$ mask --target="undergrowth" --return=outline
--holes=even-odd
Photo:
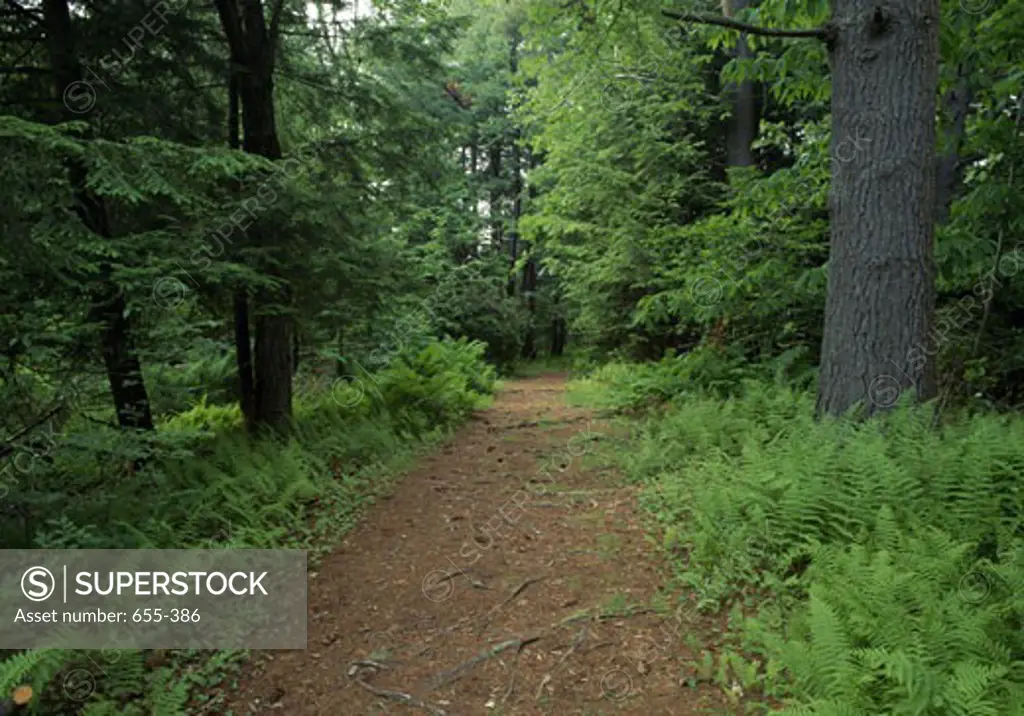
[[[145,444],[100,429],[67,431],[49,454],[34,463],[30,479],[19,479],[5,500],[2,538],[6,547],[42,549],[171,548],[296,548],[313,550],[312,562],[354,524],[362,507],[389,488],[389,476],[417,449],[442,437],[488,399],[496,381],[494,370],[483,361],[484,345],[462,341],[435,342],[414,353],[397,357],[382,371],[343,380],[312,381],[296,400],[294,427],[287,439],[251,440],[246,436],[238,407],[212,404],[202,397],[192,406],[163,420],[154,439]],[[216,688],[243,652],[178,651],[159,653],[123,650],[102,653],[51,649],[8,654],[0,666],[0,693],[27,681],[40,696],[33,705],[37,713],[117,714],[163,716],[193,712],[221,713]],[[132,474],[130,457],[142,451],[149,455],[144,470]],[[40,520],[57,501],[64,505],[60,518]]]
[[[734,636],[752,660],[760,661],[759,691],[783,704],[775,713],[787,715],[1008,715],[1024,713],[1024,533],[1021,526],[1024,504],[1019,478],[1024,472],[1024,421],[1014,416],[950,414],[937,426],[932,406],[902,406],[890,414],[865,422],[813,418],[813,395],[787,383],[777,365],[718,365],[709,373],[706,353],[641,367],[608,365],[574,385],[579,400],[603,390],[605,407],[621,410],[660,405],[645,416],[632,450],[621,457],[628,476],[644,486],[643,501],[662,526],[661,538],[681,583],[708,609],[745,606]]]

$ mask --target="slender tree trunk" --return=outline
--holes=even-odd
[[[519,223],[522,207],[522,159],[518,127],[513,125],[510,141],[511,145],[512,164],[511,168],[513,201],[511,223],[509,253],[510,263],[509,278],[507,284],[507,292],[509,297],[515,297],[516,287],[515,266],[519,252]],[[510,76],[515,79],[518,69],[518,48],[520,39],[518,26],[514,26],[511,31],[509,41],[509,62]]]
[[[254,382],[248,294],[243,290],[236,290],[233,299],[233,316],[237,373],[238,373],[239,403],[246,427],[251,430],[254,422]],[[228,142],[230,147],[236,150],[241,148],[240,130],[240,98],[241,80],[238,68],[232,63],[230,69],[228,127]]]
[[[105,367],[119,426],[130,429],[154,430],[154,425],[149,400],[142,373],[141,364],[133,339],[133,330],[124,293],[110,278],[111,266],[103,263],[98,284],[91,292],[92,302],[88,315],[90,321],[100,325],[100,340]],[[68,87],[83,87],[81,66],[77,58],[68,0],[44,0],[42,7],[48,52],[57,96],[62,98]],[[74,158],[66,161],[71,185],[75,193],[77,215],[91,232],[108,239],[112,234],[106,207],[102,199],[87,188],[88,173],[85,165]],[[65,121],[82,119],[63,104],[58,118]]]
[[[254,388],[253,369],[248,298],[244,292],[236,292],[234,296],[234,323],[236,354],[236,362],[239,384],[239,402],[246,426],[251,428],[254,418]]]
[[[938,0],[835,0],[833,23],[837,30],[830,54],[833,73],[833,174],[831,200],[831,243],[827,297],[817,408],[822,413],[840,414],[864,399],[870,412],[891,407],[900,393],[915,386],[919,400],[931,398],[935,392],[934,348],[930,340],[934,313],[935,275],[933,252],[935,209],[935,119],[939,56],[938,34],[940,21]],[[836,151],[846,142],[847,150]]]
[[[522,352],[522,356],[527,359],[536,359],[537,352],[535,332],[536,328],[537,290],[537,261],[534,253],[529,253],[529,257],[525,263],[523,270],[521,293],[526,299],[528,319]],[[531,204],[536,197],[537,193],[535,185],[531,184],[527,189],[527,196]],[[536,157],[530,152],[528,160],[528,165],[532,171],[536,166]],[[529,251],[529,248],[524,245],[524,250]]]
[[[738,84],[730,83],[725,87],[724,92],[732,104],[732,112],[726,129],[727,149],[727,165],[731,167],[753,166],[755,164],[752,146],[757,137],[759,129],[759,110],[755,83],[749,80],[744,80]],[[740,33],[733,51],[736,58],[747,59],[754,56],[748,45],[745,33]],[[723,6],[728,15],[751,5],[750,0],[733,0]]]
[[[519,256],[519,222],[522,209],[521,197],[522,191],[521,151],[518,143],[518,133],[514,133],[511,150],[512,154],[512,164],[513,180],[512,184],[513,198],[512,212],[510,230],[509,255],[509,277],[507,285],[507,292],[509,297],[515,297],[516,287],[515,266]]]
[[[528,359],[535,359],[537,354],[536,342],[534,333],[536,312],[536,293],[537,271],[535,260],[531,257],[526,262],[523,273],[522,292],[526,298],[528,317],[528,322],[522,352],[522,357]]]
[[[491,236],[494,247],[499,250],[503,250],[503,227],[500,207],[501,191],[499,185],[501,180],[502,160],[501,162],[503,148],[501,141],[494,141],[489,148],[489,168],[492,178],[493,185],[489,193],[489,218],[491,226]]]
[[[972,99],[969,67],[965,61],[958,66],[956,83],[946,94],[943,99],[943,105],[948,123],[943,134],[944,151],[938,158],[936,166],[936,220],[938,224],[944,224],[949,220],[950,209],[962,182],[964,167],[961,152],[966,133],[966,125]]]
[[[566,327],[564,319],[560,316],[556,315],[552,322],[551,353],[552,357],[559,357],[563,355],[566,341]]]

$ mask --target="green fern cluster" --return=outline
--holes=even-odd
[[[585,396],[585,402],[617,411],[631,411],[659,405],[683,396],[713,395],[723,399],[744,395],[748,383],[774,380],[778,385],[809,386],[815,372],[806,363],[807,351],[802,347],[791,348],[773,359],[751,364],[740,350],[722,349],[711,346],[700,346],[687,353],[679,355],[671,354],[656,363],[607,363],[595,368],[590,375],[570,386],[571,392]]]
[[[814,419],[812,396],[778,386],[746,382],[736,399],[723,401],[716,395],[694,395],[677,398],[667,412],[644,424],[637,450],[623,459],[630,475],[647,484],[643,500],[665,526],[665,547],[674,554],[679,577],[707,604],[725,604],[754,590],[761,596],[762,614],[745,625],[748,648],[767,658],[770,672],[786,675],[785,683],[764,687],[793,703],[784,714],[916,714],[1024,714],[1024,534],[1021,530],[1024,505],[1019,476],[1024,474],[1024,420],[993,415],[961,416],[935,428],[931,410],[907,407],[863,424]]]

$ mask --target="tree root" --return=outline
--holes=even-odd
[[[508,640],[491,647],[463,663],[436,676],[427,683],[425,690],[432,691],[452,683],[460,678],[477,665],[497,656],[508,649],[513,647],[517,648],[517,654],[525,646],[540,639],[544,633],[536,633],[528,636]]]
[[[449,716],[446,711],[425,701],[423,701],[407,693],[375,687],[360,678],[354,678],[355,682],[363,688],[373,694],[381,698],[385,698],[414,708],[418,708],[425,711],[433,716]]]
[[[483,618],[478,628],[478,635],[482,633],[496,614],[521,594],[526,588],[535,583],[542,581],[546,577],[531,577],[526,579],[509,594],[504,600],[489,611]]]

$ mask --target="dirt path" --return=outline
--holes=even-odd
[[[720,714],[728,711],[720,688],[683,684],[695,655],[685,647],[688,623],[672,615],[671,601],[666,612],[652,610],[665,575],[650,553],[632,491],[594,457],[612,430],[585,410],[565,407],[563,375],[547,375],[508,383],[491,408],[478,414],[438,453],[423,459],[398,485],[393,496],[374,507],[310,580],[308,650],[274,653],[271,660],[249,669],[231,706],[234,714],[277,713],[292,716],[368,716],[372,714],[425,714],[459,716],[482,714]]]

